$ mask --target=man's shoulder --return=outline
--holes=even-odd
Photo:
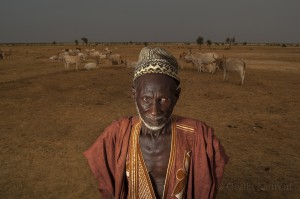
[[[123,133],[127,132],[128,128],[129,128],[133,125],[138,122],[138,117],[134,116],[125,116],[114,120],[107,126],[106,126],[104,130],[101,134],[102,137],[109,136],[120,135],[118,134]]]
[[[121,126],[130,124],[134,124],[138,122],[138,117],[136,116],[124,116],[119,118],[118,118],[112,121],[110,125],[108,125],[108,127],[111,126]]]
[[[195,129],[196,128],[212,128],[203,121],[198,119],[188,117],[180,116],[176,116],[176,123],[177,127],[179,124],[179,126],[181,125]]]

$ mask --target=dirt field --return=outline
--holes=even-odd
[[[1,149],[0,160],[0,198],[54,198],[99,198],[96,181],[90,170],[82,153],[88,148],[111,121],[120,117],[136,114],[130,88],[134,69],[123,66],[112,66],[107,62],[98,69],[87,71],[82,69],[75,72],[73,65],[71,71],[65,71],[62,62],[49,60],[49,56],[56,55],[60,49],[76,47],[74,46],[1,46],[2,49],[12,48],[13,58],[0,61],[0,145]],[[244,87],[239,86],[239,75],[231,73],[228,81],[222,82],[222,72],[218,71],[215,75],[199,73],[188,64],[184,64],[184,69],[179,71],[182,82],[182,95],[175,109],[175,114],[201,119],[215,128],[215,133],[223,144],[230,158],[219,191],[218,198],[300,198],[300,192],[300,71],[300,47],[237,46],[233,46],[231,50],[224,50],[224,46],[204,48],[202,52],[213,52],[230,57],[243,58],[247,64]],[[130,61],[136,61],[140,50],[144,46],[109,46],[113,51],[121,54]],[[177,57],[185,50],[183,46],[164,46]],[[99,50],[105,47],[93,47]],[[198,46],[189,46],[195,50]]]

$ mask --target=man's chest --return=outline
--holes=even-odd
[[[152,140],[140,138],[140,147],[143,157],[143,159],[146,165],[149,174],[153,177],[161,178],[165,178],[168,166],[171,148],[171,136],[169,137],[167,136],[163,138],[156,140]]]

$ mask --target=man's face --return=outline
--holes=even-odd
[[[133,94],[139,114],[142,120],[146,127],[152,130],[158,130],[162,128],[166,125],[170,118],[174,107],[178,99],[180,93],[180,89],[177,89],[178,84],[173,78],[163,74],[147,74],[140,77],[136,80],[135,88],[133,88]]]

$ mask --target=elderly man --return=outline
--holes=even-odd
[[[175,58],[162,48],[145,48],[141,49],[137,65],[135,69],[132,90],[138,116],[123,118],[114,122],[104,130],[94,144],[84,153],[93,172],[99,182],[99,190],[103,198],[135,198],[139,199],[170,198],[214,198],[226,164],[228,159],[220,143],[214,134],[213,129],[201,121],[180,116],[172,115],[173,110],[180,95],[180,80],[178,76],[178,64]]]

